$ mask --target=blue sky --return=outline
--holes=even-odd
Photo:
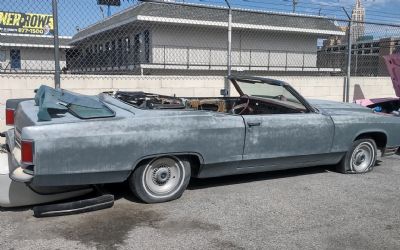
[[[59,0],[59,9],[60,35],[72,35],[76,32],[77,28],[83,28],[102,19],[107,16],[107,7],[103,7],[103,13],[97,4],[97,0]],[[331,17],[344,18],[345,15],[341,7],[344,7],[351,12],[351,7],[356,0],[296,0],[299,2],[297,6],[297,12],[307,14],[328,16]],[[400,0],[364,0],[363,3],[366,8],[367,20],[375,22],[380,22],[400,24],[400,14],[398,13],[400,9]],[[0,10],[7,11],[23,12],[51,14],[51,0],[0,0]],[[292,0],[229,0],[234,7],[284,12],[292,12]],[[224,6],[224,0],[184,0],[189,2]],[[112,13],[115,13],[133,5],[132,0],[122,0],[122,7],[112,7]]]

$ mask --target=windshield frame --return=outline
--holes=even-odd
[[[239,76],[229,76],[228,78],[234,86],[240,96],[249,95],[247,96],[252,96],[245,93],[243,91],[240,87],[238,83],[238,81],[243,83],[252,84],[258,83],[279,86],[283,87],[285,89],[297,99],[307,110],[307,112],[310,112],[317,113],[317,112],[314,107],[307,102],[305,98],[300,95],[291,85],[283,81],[272,79],[259,77],[247,76],[237,77]],[[258,98],[269,99],[264,97],[260,96],[253,96]]]

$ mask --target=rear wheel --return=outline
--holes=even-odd
[[[185,190],[190,180],[191,172],[190,162],[185,158],[178,158],[174,156],[170,156],[166,157],[160,157],[141,163],[134,171],[129,179],[129,184],[130,188],[137,198],[147,203],[152,203],[165,202],[179,198]]]
[[[354,141],[352,146],[350,150],[346,154],[342,160],[337,167],[337,170],[342,173],[365,173],[371,171],[375,165],[377,157],[377,147],[375,141],[371,139],[361,139]]]

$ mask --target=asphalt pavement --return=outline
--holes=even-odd
[[[0,210],[0,249],[7,249],[400,249],[400,157],[393,156],[384,159],[371,173],[360,175],[345,175],[334,172],[326,166],[302,169],[199,180],[193,178],[188,189],[180,199],[166,203],[149,205],[140,203],[128,192],[125,184],[107,186],[117,199],[113,208],[84,214],[49,218],[35,218],[30,207]]]

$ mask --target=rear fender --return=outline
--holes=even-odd
[[[194,152],[169,152],[171,153],[166,153],[149,155],[142,157],[137,160],[132,167],[132,171],[134,171],[139,164],[139,163],[143,161],[161,157],[168,156],[177,156],[177,157],[185,155],[186,156],[194,156],[198,158],[201,165],[202,164],[204,163],[204,159],[202,155],[200,153]]]

